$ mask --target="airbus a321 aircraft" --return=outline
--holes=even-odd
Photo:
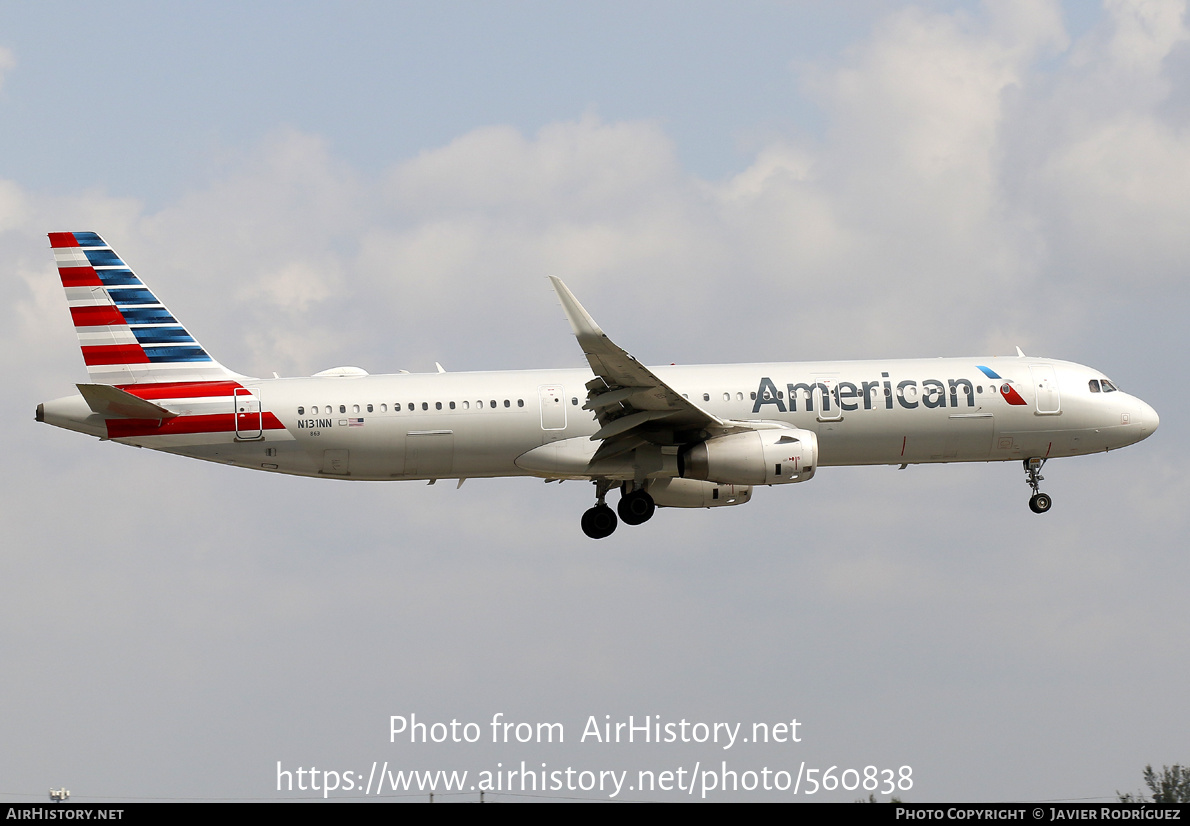
[[[1050,458],[1106,451],[1139,442],[1155,431],[1160,420],[1151,405],[1121,391],[1101,372],[1078,364],[1024,356],[895,360],[646,367],[609,339],[561,280],[550,278],[590,369],[373,375],[353,366],[331,369],[307,378],[252,379],[217,363],[100,236],[92,232],[54,232],[49,237],[90,378],[75,395],[37,405],[36,420],[109,440],[252,469],[316,477],[361,480],[428,480],[515,476],[594,482],[597,503],[582,515],[582,531],[594,539],[610,536],[619,521],[604,499],[617,487],[619,520],[635,526],[652,518],[656,507],[713,507],[748,503],[755,486],[805,482],[822,466],[1004,461],[1022,461],[1035,513],[1049,511],[1052,498],[1039,490],[1041,466]]]

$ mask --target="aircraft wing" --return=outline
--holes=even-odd
[[[574,333],[596,377],[587,384],[588,396],[584,408],[595,412],[600,428],[590,439],[603,442],[592,461],[613,456],[649,442],[656,444],[678,444],[705,439],[708,435],[731,432],[741,428],[704,410],[673,389],[630,354],[610,340],[560,279],[549,276]]]

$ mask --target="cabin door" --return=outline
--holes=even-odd
[[[258,440],[263,438],[261,405],[258,391],[242,387],[238,387],[233,390],[233,401],[235,436],[236,440]]]
[[[566,409],[564,388],[560,385],[544,385],[539,387],[539,397],[541,428],[545,431],[559,431],[566,429]]]
[[[1030,365],[1029,369],[1033,382],[1037,412],[1043,414],[1054,414],[1060,412],[1060,399],[1055,371],[1051,365]]]

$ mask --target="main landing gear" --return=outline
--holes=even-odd
[[[625,524],[633,526],[642,524],[650,519],[654,514],[656,507],[653,499],[649,493],[643,489],[637,489],[622,494],[617,507],[617,511],[621,519]]]
[[[614,532],[618,524],[616,514],[605,502],[606,495],[612,484],[609,480],[595,480],[597,499],[596,504],[582,515],[581,525],[583,532],[592,539],[602,539]],[[628,525],[640,525],[652,517],[656,508],[654,501],[648,492],[642,488],[630,487],[632,483],[623,483],[621,497],[616,510],[619,514],[619,519]]]
[[[1049,495],[1039,491],[1039,486],[1043,478],[1040,473],[1042,467],[1046,461],[1043,457],[1026,459],[1023,463],[1027,478],[1027,482],[1034,493],[1029,502],[1029,507],[1034,513],[1041,514],[1046,512],[1051,508],[1052,500]]]

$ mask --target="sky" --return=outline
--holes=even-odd
[[[13,301],[0,310],[10,468],[4,479],[0,617],[0,801],[44,801],[48,787],[69,787],[74,801],[376,799],[359,790],[371,769],[468,772],[547,771],[580,788],[488,792],[486,801],[857,800],[870,789],[608,790],[612,772],[734,771],[743,786],[769,772],[887,771],[903,801],[1103,801],[1140,787],[1143,766],[1186,762],[1187,508],[1185,385],[1168,372],[1186,350],[1190,207],[1190,32],[1181,0],[958,3],[650,2],[205,3],[48,3],[0,6],[0,255]],[[647,364],[1031,354],[1091,364],[1159,411],[1161,430],[1126,451],[1054,461],[1044,469],[1053,511],[1034,516],[1016,463],[822,469],[808,485],[758,491],[746,506],[660,512],[647,524],[593,543],[578,530],[592,487],[515,478],[451,484],[345,482],[255,474],[91,439],[33,422],[34,407],[87,379],[45,235],[60,230],[99,231],[220,362],[248,375],[303,375],[345,364],[375,372],[581,367],[585,364],[545,276],[561,276],[611,337]],[[599,743],[587,726],[633,720],[675,725],[678,742]],[[392,721],[474,724],[478,742],[416,742],[392,733]],[[786,723],[798,742],[694,742],[696,733]],[[564,741],[492,742],[494,719],[560,725]],[[278,771],[335,771],[302,790],[278,790]],[[429,795],[411,790],[382,798],[421,803]],[[472,790],[436,801],[473,802]]]

